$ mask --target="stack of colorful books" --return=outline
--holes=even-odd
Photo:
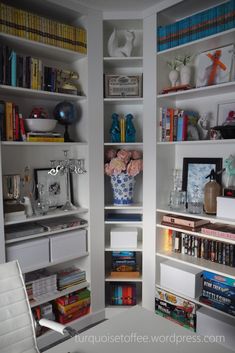
[[[197,307],[194,303],[184,299],[171,293],[161,289],[157,288],[156,287],[155,308],[155,312],[159,315],[177,323],[182,326],[191,330],[192,331],[196,331],[196,313]]]
[[[71,267],[73,268],[68,268],[60,271],[60,272],[57,273],[57,282],[58,290],[60,290],[60,291],[70,287],[74,286],[83,282],[86,280],[86,272],[78,268],[77,268]]]
[[[132,283],[125,283],[127,284],[120,283],[110,284],[110,304],[113,305],[136,305],[136,284]]]
[[[22,55],[6,45],[0,44],[0,84],[37,90],[42,90],[68,94],[81,95],[81,91],[77,87],[78,74],[66,69],[57,68],[44,65],[44,63],[41,59],[30,56]],[[64,83],[69,82],[74,81],[73,87],[68,88],[64,87]]]
[[[36,271],[31,273],[27,273],[25,276],[25,281],[26,289],[28,296],[29,300],[32,301],[40,299],[49,295],[52,295],[57,293],[57,275],[48,273],[46,270],[39,270],[41,271]]]
[[[206,271],[204,271],[203,276],[203,290],[201,298],[200,296],[200,301],[210,306],[227,313],[235,317],[235,280],[227,277]]]
[[[139,277],[138,265],[137,264],[136,257],[136,253],[132,251],[113,251],[112,254],[112,268],[111,277],[124,277],[122,278],[129,277]]]
[[[56,299],[54,303],[55,312],[57,321],[62,324],[65,324],[76,319],[89,313],[90,309],[90,291],[87,289],[83,289],[78,291]]]
[[[188,140],[199,140],[200,136],[199,134],[200,132],[198,128],[197,129],[197,124],[199,119],[199,115],[197,112],[178,109],[161,107],[159,111],[159,141],[162,142],[185,141]]]
[[[72,26],[37,15],[2,3],[0,3],[0,31],[4,33],[47,44],[75,51],[86,54],[87,50],[87,41],[86,30],[84,29]]]
[[[235,2],[232,0],[222,4],[193,15],[171,24],[160,26],[157,29],[158,47],[158,51],[164,50],[199,39],[224,31],[228,30],[235,27],[235,19],[234,15],[235,7]]]

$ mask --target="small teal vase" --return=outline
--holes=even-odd
[[[113,193],[113,204],[116,205],[129,205],[133,203],[134,188],[135,182],[135,178],[125,173],[120,173],[122,174],[111,176],[111,182]]]

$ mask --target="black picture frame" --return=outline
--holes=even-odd
[[[216,173],[222,170],[223,160],[222,158],[183,158],[183,163],[182,190],[187,192],[187,204],[191,195],[192,197],[193,185],[197,185],[202,196],[204,193],[204,186],[209,180],[206,176],[210,174],[211,169],[214,169]],[[221,184],[222,173],[218,173],[216,181]]]
[[[60,207],[64,205],[66,203],[67,199],[66,177],[66,173],[62,175],[58,173],[55,177],[47,173],[52,169],[50,168],[40,168],[38,169],[34,169],[35,189],[35,195],[40,201],[40,197],[37,186],[40,183],[44,185],[46,189],[46,192],[48,192],[48,196],[51,203],[49,207]]]

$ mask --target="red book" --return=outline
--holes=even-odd
[[[127,305],[128,303],[127,304],[128,300],[128,290],[127,290],[128,288],[125,284],[122,288],[122,297],[123,305]]]
[[[16,104],[15,106],[15,141],[19,141],[20,139],[20,128],[19,113],[19,108]]]
[[[21,139],[22,141],[26,141],[26,134],[25,130],[24,123],[23,119],[22,114],[19,114],[19,119],[20,133]]]
[[[217,223],[213,224],[209,224],[201,228],[201,233],[206,234],[204,235],[209,235],[222,238],[227,239],[235,240],[235,226]]]
[[[128,286],[127,291],[127,305],[131,305],[132,303],[132,287],[130,286]]]

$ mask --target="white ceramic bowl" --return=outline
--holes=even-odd
[[[24,119],[25,124],[25,128],[27,132],[50,132],[54,130],[57,124],[57,120],[53,119],[42,119],[38,118],[40,119]]]

